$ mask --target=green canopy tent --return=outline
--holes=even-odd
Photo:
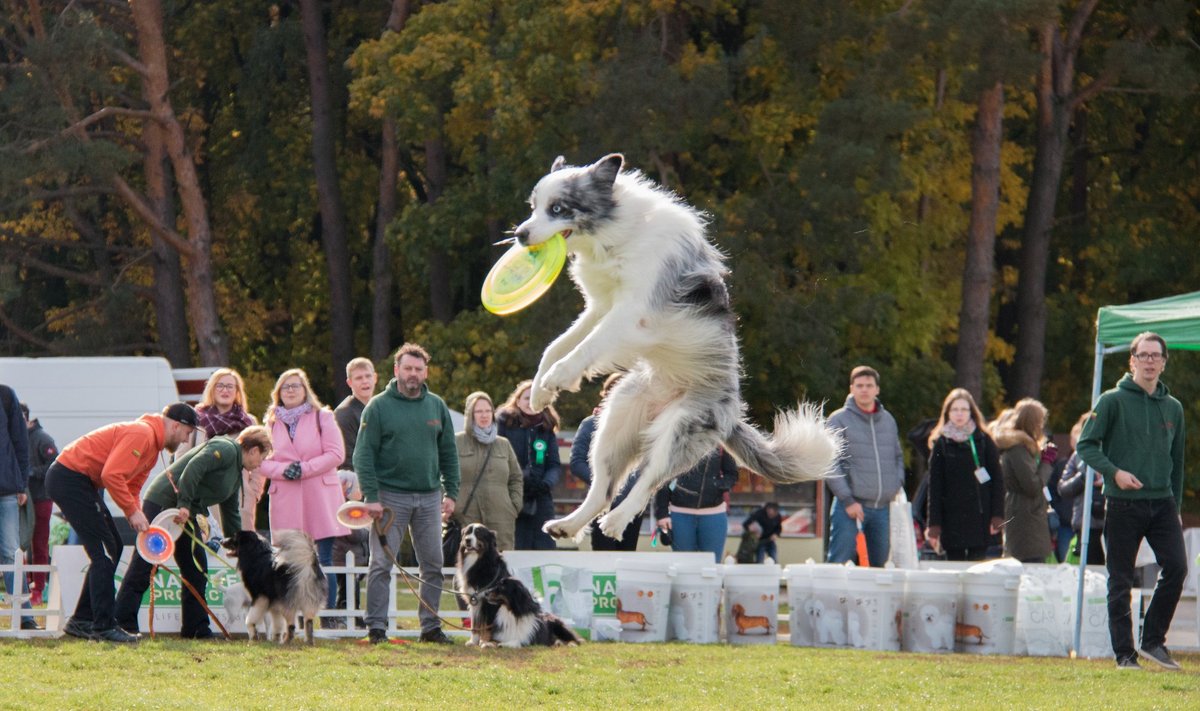
[[[1163,337],[1170,350],[1200,350],[1200,291],[1134,304],[1101,307],[1098,312],[1092,395],[1092,405],[1096,402],[1101,394],[1103,361],[1105,355],[1127,350],[1134,337],[1145,331],[1154,331]],[[1084,578],[1087,557],[1085,553],[1080,559],[1075,616],[1074,648],[1079,649],[1081,639]],[[1081,536],[1081,550],[1086,551],[1089,544],[1093,487],[1085,485],[1083,517]]]

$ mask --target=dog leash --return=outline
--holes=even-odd
[[[414,587],[410,579],[415,578],[423,584],[427,584],[442,592],[449,592],[455,595],[469,595],[463,591],[448,588],[425,582],[405,570],[391,550],[387,542],[386,532],[391,528],[395,521],[395,514],[390,508],[384,507],[381,516],[374,522],[374,530],[384,553],[400,572],[405,584],[418,600],[419,604],[443,623],[455,629],[466,631],[472,631],[471,627],[463,626],[443,617],[422,598],[418,589]]]

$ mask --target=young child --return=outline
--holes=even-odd
[[[365,566],[369,559],[369,529],[351,529],[349,534],[334,539],[333,548],[333,566],[346,566],[347,553],[353,553],[355,566]],[[359,501],[362,497],[357,476],[353,471],[339,469],[338,474],[345,499]],[[340,573],[337,577],[337,595],[335,609],[347,609],[347,575]],[[345,618],[323,618],[323,625],[330,629],[345,629]],[[362,576],[356,575],[354,586],[355,609],[361,610],[360,584]],[[363,620],[360,616],[356,621],[356,627],[366,628]]]

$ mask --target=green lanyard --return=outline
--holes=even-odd
[[[976,469],[979,469],[981,465],[978,457],[976,447],[974,441],[973,435],[969,435],[968,440],[971,449],[974,462]]]

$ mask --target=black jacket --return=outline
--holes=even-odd
[[[525,502],[535,502],[536,515],[544,521],[553,515],[553,487],[560,481],[562,470],[558,442],[556,433],[543,424],[530,428],[521,426],[519,415],[502,409],[498,414],[498,434],[509,439],[523,473]],[[541,448],[541,463],[538,462],[538,452]]]
[[[24,493],[27,489],[30,471],[29,450],[29,438],[23,413],[20,408],[18,399],[12,388],[0,384],[0,464],[0,497]]]
[[[1061,480],[1058,484],[1058,491],[1064,498],[1073,498],[1072,527],[1076,533],[1081,532],[1082,526],[1084,499],[1084,485],[1087,479],[1086,475],[1094,477],[1095,473],[1086,471],[1086,466],[1079,457],[1077,453],[1073,453],[1065,465]],[[1094,485],[1092,503],[1092,513],[1090,528],[1094,531],[1103,529],[1104,520],[1105,498],[1102,493],[1102,485],[1098,486]]]
[[[655,497],[654,511],[656,520],[669,516],[669,506],[699,509],[717,506],[724,501],[724,494],[736,484],[739,472],[736,462],[727,452],[715,450],[698,462],[692,469],[678,477],[658,491]]]
[[[751,523],[758,523],[761,529],[759,536],[760,541],[766,541],[772,536],[777,536],[781,534],[783,518],[782,514],[778,514],[775,518],[771,518],[767,515],[766,508],[764,507],[756,510],[743,521],[743,529],[748,529]]]
[[[944,548],[965,548],[987,546],[990,539],[989,525],[992,519],[1004,519],[1004,495],[1003,476],[997,447],[990,437],[977,429],[972,435],[979,460],[989,473],[990,481],[981,485],[975,475],[976,465],[969,442],[955,442],[942,435],[935,441],[930,459],[928,501],[926,524],[929,529],[940,530],[941,543]]]
[[[35,418],[33,422],[33,428],[28,431],[29,450],[31,465],[31,472],[28,486],[31,498],[35,501],[43,501],[49,498],[45,491],[45,476],[49,467],[56,459],[58,452],[55,441],[41,426]]]

